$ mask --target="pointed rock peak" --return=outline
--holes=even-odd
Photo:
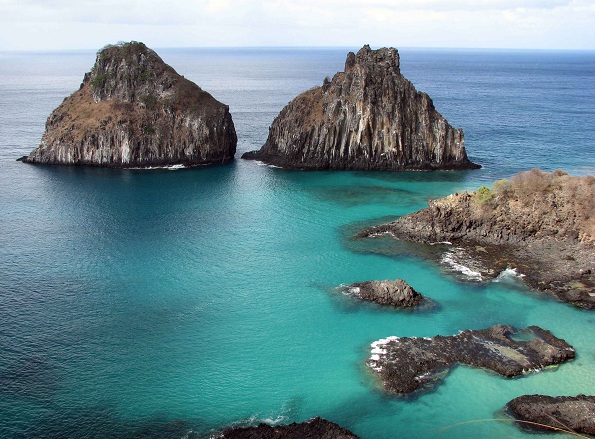
[[[120,99],[133,103],[141,96],[135,90],[142,89],[145,94],[159,93],[172,86],[177,74],[174,69],[167,65],[158,54],[141,42],[131,41],[106,46],[98,51],[96,61],[90,72],[85,75],[84,82],[91,85],[94,99],[97,102],[107,99]]]
[[[382,48],[375,50],[371,49],[369,45],[364,45],[355,55],[352,51],[348,54],[345,66],[345,71],[347,72],[352,69],[355,65],[359,65],[363,67],[381,66],[386,67],[393,67],[398,73],[400,70],[400,60],[398,50],[394,48]]]

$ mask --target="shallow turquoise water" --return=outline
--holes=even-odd
[[[93,54],[3,54],[0,66],[0,311],[0,437],[182,437],[191,430],[202,436],[235,422],[292,422],[322,415],[366,438],[419,437],[529,437],[508,423],[492,422],[507,401],[524,393],[566,394],[595,393],[594,315],[531,293],[513,279],[483,284],[462,281],[431,259],[439,257],[386,239],[364,244],[351,238],[361,227],[424,207],[428,199],[460,191],[535,165],[550,169],[562,166],[575,173],[594,173],[592,108],[594,54],[500,53],[402,51],[403,71],[408,53],[413,82],[435,98],[436,105],[455,125],[465,127],[469,154],[486,167],[480,171],[428,173],[291,172],[240,160],[228,166],[173,171],[111,170],[31,166],[13,161],[37,145],[46,115],[76,86],[93,61]],[[575,346],[577,359],[558,368],[512,380],[467,367],[456,368],[434,392],[407,398],[386,397],[365,365],[371,341],[388,336],[430,336],[483,328],[497,323],[543,326]],[[345,51],[178,51],[164,51],[165,60],[230,106],[240,139],[239,152],[259,147],[275,114],[293,95],[341,69]],[[432,311],[400,312],[354,301],[335,290],[341,283],[401,277],[438,304]],[[531,83],[543,117],[525,110],[527,71],[535,75]],[[553,115],[573,111],[559,137],[560,129],[546,124]],[[467,95],[480,83],[484,98],[473,100]],[[575,88],[547,89],[552,84],[572,83]],[[493,120],[491,107],[499,108],[503,118]],[[511,93],[502,95],[503,76]],[[526,132],[535,123],[544,123],[534,132]],[[560,153],[571,147],[575,154]],[[429,90],[438,81],[443,87]]]

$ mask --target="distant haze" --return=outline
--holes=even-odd
[[[150,47],[288,46],[342,46],[357,47],[367,43],[373,46],[547,49],[595,49],[595,0],[277,0],[178,0],[170,2],[159,0],[0,0],[0,50],[34,50],[97,49],[108,43],[132,40],[144,41]]]

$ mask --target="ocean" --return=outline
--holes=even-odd
[[[403,75],[432,97],[436,107],[452,125],[463,128],[468,156],[484,168],[461,172],[309,172],[281,170],[238,158],[263,144],[272,120],[290,99],[343,69],[348,48],[240,49],[156,49],[167,63],[229,106],[239,137],[237,159],[231,165],[174,170],[120,170],[26,165],[15,160],[38,146],[47,116],[66,96],[75,91],[95,60],[95,52],[0,52],[0,438],[166,438],[205,437],[229,425],[300,422],[315,416],[327,418],[365,438],[533,437],[505,419],[502,409],[508,400],[523,394],[574,395],[595,393],[595,315],[529,291],[510,271],[484,284],[431,255],[388,239],[363,243],[352,238],[361,229],[425,207],[429,199],[474,188],[531,168],[562,169],[573,175],[595,175],[595,52],[400,49]],[[465,329],[481,329],[498,323],[546,328],[576,347],[577,359],[559,367],[510,380],[480,369],[458,366],[432,391],[408,397],[387,396],[366,364],[372,341],[390,336],[451,335]],[[409,312],[379,307],[342,295],[337,287],[351,282],[400,277],[438,304],[434,309]]]

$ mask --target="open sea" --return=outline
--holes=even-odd
[[[559,168],[576,175],[595,175],[595,52],[439,50],[400,49],[402,73],[433,98],[436,107],[452,125],[464,128],[467,154],[484,168],[467,172],[401,173],[286,171],[239,159],[241,153],[262,146],[272,120],[290,99],[343,68],[348,49],[160,49],[156,51],[175,69],[230,106],[239,139],[237,160],[231,165],[177,170],[129,170],[36,166],[14,161],[38,146],[47,116],[66,96],[75,91],[95,61],[95,52],[0,53],[0,438],[167,438],[204,437],[229,425],[300,422],[318,415],[338,423],[364,438],[533,438],[503,418],[502,406],[521,394],[575,395],[595,393],[595,314],[534,294],[509,274],[482,284],[439,262],[442,256],[384,239],[365,244],[351,238],[360,229],[424,207],[429,199],[476,187],[536,166],[549,171]],[[370,343],[384,337],[450,335],[465,329],[481,329],[498,323],[546,328],[575,347],[578,358],[557,368],[510,380],[479,369],[457,366],[433,392],[402,398],[385,395],[366,364]],[[356,301],[336,290],[343,283],[401,277],[439,305],[433,310],[404,312]]]

